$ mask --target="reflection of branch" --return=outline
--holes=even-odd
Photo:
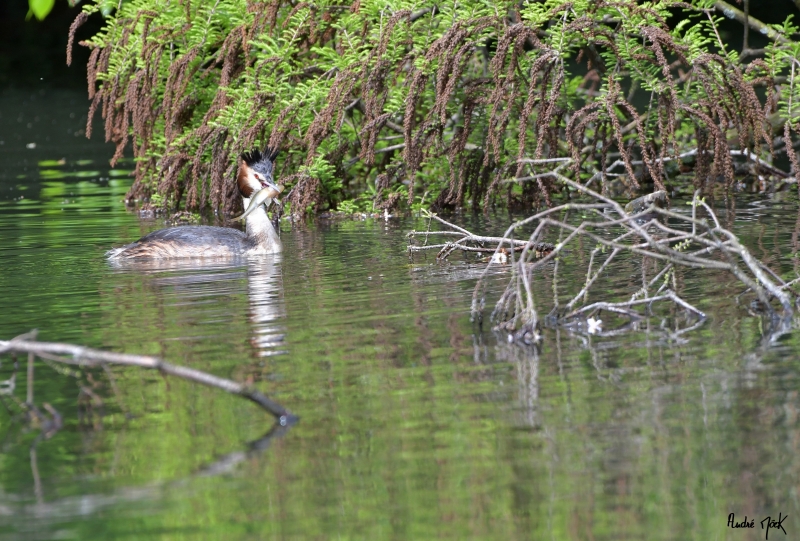
[[[41,479],[38,468],[38,463],[36,450],[36,446],[34,445],[30,447],[30,458],[31,468],[34,484],[34,493],[36,498],[37,504],[41,505],[43,502],[43,493]]]
[[[110,363],[156,369],[165,374],[177,376],[247,398],[273,414],[278,420],[261,438],[247,444],[247,449],[228,453],[187,477],[153,483],[138,487],[119,488],[112,493],[85,494],[48,501],[44,497],[42,473],[38,467],[37,446],[63,426],[61,415],[50,404],[44,403],[42,412],[31,402],[21,402],[13,396],[13,377],[9,396],[25,413],[29,422],[40,427],[41,431],[30,447],[30,465],[36,504],[21,504],[12,509],[5,503],[0,503],[0,514],[13,516],[23,524],[34,520],[39,524],[63,522],[75,516],[83,517],[100,512],[106,507],[137,501],[156,501],[164,494],[162,488],[182,486],[194,479],[228,473],[244,460],[252,458],[264,452],[276,438],[282,437],[299,419],[284,408],[260,393],[227,379],[221,378],[196,370],[167,363],[155,357],[132,355],[101,351],[70,344],[35,342],[31,332],[7,341],[0,341],[0,354],[26,352],[31,357],[45,358],[54,362],[85,366],[99,365],[107,370]],[[119,394],[112,376],[108,373],[115,393]],[[81,388],[85,392],[99,399],[89,388]],[[23,497],[14,496],[12,502],[25,501]],[[5,396],[0,392],[0,402],[5,403]],[[29,363],[29,379],[34,374]],[[27,398],[32,401],[30,390]],[[17,370],[15,358],[15,376]]]
[[[0,341],[0,353],[11,352],[23,352],[46,355],[48,359],[69,364],[84,365],[99,365],[114,364],[132,366],[158,370],[164,374],[175,376],[244,397],[254,402],[275,416],[282,426],[296,419],[288,410],[256,390],[230,380],[212,375],[198,370],[168,363],[156,357],[101,351],[71,344],[39,342],[22,339],[14,339],[9,341]]]
[[[34,504],[16,503],[25,502],[28,498],[12,495],[8,504],[5,498],[0,506],[0,511],[6,520],[10,517],[22,524],[29,524],[33,521],[40,525],[64,523],[76,517],[84,518],[99,513],[111,506],[128,504],[132,502],[156,502],[164,496],[163,488],[183,486],[195,479],[230,473],[234,467],[244,460],[252,458],[264,452],[276,438],[283,437],[298,418],[293,417],[288,419],[286,424],[275,423],[268,432],[255,441],[248,443],[246,450],[229,453],[184,478],[150,483],[142,486],[117,488],[111,493],[105,492],[62,497],[51,501],[43,499],[42,484],[37,465],[35,444],[30,448],[31,466],[34,477],[34,493],[37,500]]]
[[[206,477],[229,473],[233,470],[234,467],[244,460],[262,453],[268,448],[274,439],[282,437],[287,432],[294,421],[286,425],[275,424],[268,432],[258,439],[248,443],[246,451],[237,451],[224,455],[201,469],[194,475],[200,477]]]

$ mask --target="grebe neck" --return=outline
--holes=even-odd
[[[265,208],[261,205],[246,217],[246,237],[254,246],[247,252],[257,254],[267,254],[282,252],[282,245],[278,234],[268,216]],[[243,208],[249,208],[250,198],[243,198]]]

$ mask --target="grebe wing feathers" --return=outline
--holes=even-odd
[[[178,226],[161,229],[149,233],[136,242],[152,241],[158,239],[177,241],[189,244],[203,244],[215,239],[226,240],[236,240],[241,241],[246,238],[245,233],[237,229],[227,227],[205,226]]]
[[[242,254],[248,246],[248,240],[244,232],[232,228],[209,226],[179,226],[153,231],[131,244],[105,252],[108,259],[145,257],[150,258],[207,257],[229,257]]]

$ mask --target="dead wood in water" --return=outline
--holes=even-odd
[[[666,192],[656,192],[632,201],[623,208],[620,204],[561,174],[561,169],[571,166],[567,160],[554,169],[535,175],[541,179],[547,176],[589,202],[558,205],[512,224],[501,237],[481,237],[436,216],[431,217],[446,226],[450,231],[430,232],[412,232],[409,237],[452,236],[459,240],[439,245],[408,246],[411,252],[440,247],[439,258],[445,258],[455,250],[476,251],[470,244],[485,239],[490,240],[495,250],[475,288],[472,310],[474,320],[482,321],[485,302],[485,278],[490,267],[507,264],[500,256],[506,246],[516,248],[507,253],[511,278],[490,316],[496,329],[507,332],[510,340],[530,343],[540,341],[538,310],[534,300],[535,283],[542,281],[541,271],[546,265],[552,267],[553,306],[548,311],[547,323],[602,333],[602,320],[594,317],[602,311],[611,312],[633,320],[644,318],[655,303],[670,301],[690,319],[705,319],[704,313],[678,294],[675,272],[680,267],[729,272],[757,297],[757,306],[775,320],[784,320],[793,314],[797,295],[784,280],[750,253],[732,232],[722,226],[710,206],[695,192],[689,214],[666,209]],[[629,300],[614,303],[601,297],[600,279],[613,276],[613,266],[624,254],[642,259],[642,282],[638,290],[630,292]],[[559,263],[566,251],[579,252],[587,240],[594,245],[584,272],[584,286],[565,304],[558,303]],[[526,227],[536,227],[526,240],[514,239],[514,233]],[[556,244],[546,244],[542,238],[555,231],[560,239]],[[569,218],[576,210],[584,216],[579,224]],[[597,302],[589,303],[589,294],[602,298]],[[545,161],[529,160],[531,164],[544,165]],[[646,307],[644,314],[635,309]],[[543,253],[541,246],[551,247]],[[652,269],[650,277],[646,269]]]
[[[496,237],[476,235],[464,229],[444,220],[435,214],[427,211],[423,211],[424,216],[441,223],[456,231],[433,231],[429,229],[425,231],[413,231],[407,234],[408,238],[422,236],[425,240],[423,245],[408,245],[409,252],[418,252],[438,249],[437,259],[445,259],[453,252],[457,250],[468,252],[491,253],[494,261],[507,257],[505,245],[508,244],[508,250],[521,251],[528,247],[529,242],[500,237]],[[543,242],[538,242],[528,249],[534,250],[538,256],[548,253],[554,249],[554,245]],[[458,240],[435,244],[427,244],[428,237],[449,236],[458,237]]]
[[[211,375],[201,371],[168,363],[156,357],[107,352],[70,344],[41,342],[36,341],[37,330],[34,330],[7,341],[0,341],[0,355],[9,355],[14,363],[11,378],[0,382],[0,400],[14,420],[39,433],[29,446],[30,464],[35,502],[30,502],[29,493],[15,494],[2,505],[6,518],[13,515],[19,523],[62,524],[65,516],[93,516],[121,503],[147,501],[154,502],[163,498],[165,489],[184,486],[194,479],[228,474],[243,462],[257,457],[266,451],[275,440],[283,437],[298,418],[286,409],[257,391],[227,379]],[[176,376],[247,398],[275,416],[277,421],[259,438],[238,449],[218,457],[190,474],[171,479],[157,478],[142,485],[118,487],[110,493],[104,490],[97,493],[64,496],[52,491],[48,494],[47,468],[40,470],[37,447],[64,427],[62,415],[52,406],[45,402],[41,409],[35,405],[33,388],[35,360],[47,364],[60,373],[79,380],[79,423],[83,425],[82,410],[98,408],[102,409],[103,401],[96,391],[99,382],[94,379],[91,371],[72,369],[76,365],[80,367],[99,366],[104,369],[115,395],[120,400],[119,391],[108,367],[112,365],[135,366],[160,370],[162,374]],[[27,390],[24,402],[15,396],[17,374],[20,370],[19,353],[27,354]],[[23,414],[15,415],[10,406],[15,406]],[[94,430],[102,428],[102,424],[95,422]],[[128,416],[126,409],[120,402],[120,409]],[[81,402],[91,403],[81,408]]]
[[[198,370],[165,362],[157,357],[102,351],[72,344],[43,342],[35,341],[35,331],[10,340],[4,341],[0,340],[0,354],[9,353],[27,353],[38,357],[46,361],[79,366],[94,366],[123,365],[157,370],[163,374],[173,376],[222,390],[228,393],[240,396],[254,402],[274,416],[279,424],[283,426],[296,422],[297,418],[290,411],[258,391],[242,384]],[[16,371],[13,377],[6,384],[8,391],[1,394],[12,394],[15,384]],[[28,390],[27,408],[35,413],[36,409],[32,402],[32,391]],[[33,366],[32,357],[28,364],[29,385],[32,381]],[[82,394],[93,395],[91,389],[82,389]]]

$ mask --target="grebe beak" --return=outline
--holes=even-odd
[[[280,193],[283,191],[283,187],[279,187],[274,181],[272,177],[270,176],[269,178],[264,180],[262,183],[263,188],[268,189],[266,188],[271,188]]]
[[[268,206],[271,201],[277,197],[283,191],[284,187],[276,185],[272,182],[268,182],[268,186],[259,191],[251,196],[249,205],[243,214],[232,219],[235,220],[244,219],[262,204],[266,204]]]

